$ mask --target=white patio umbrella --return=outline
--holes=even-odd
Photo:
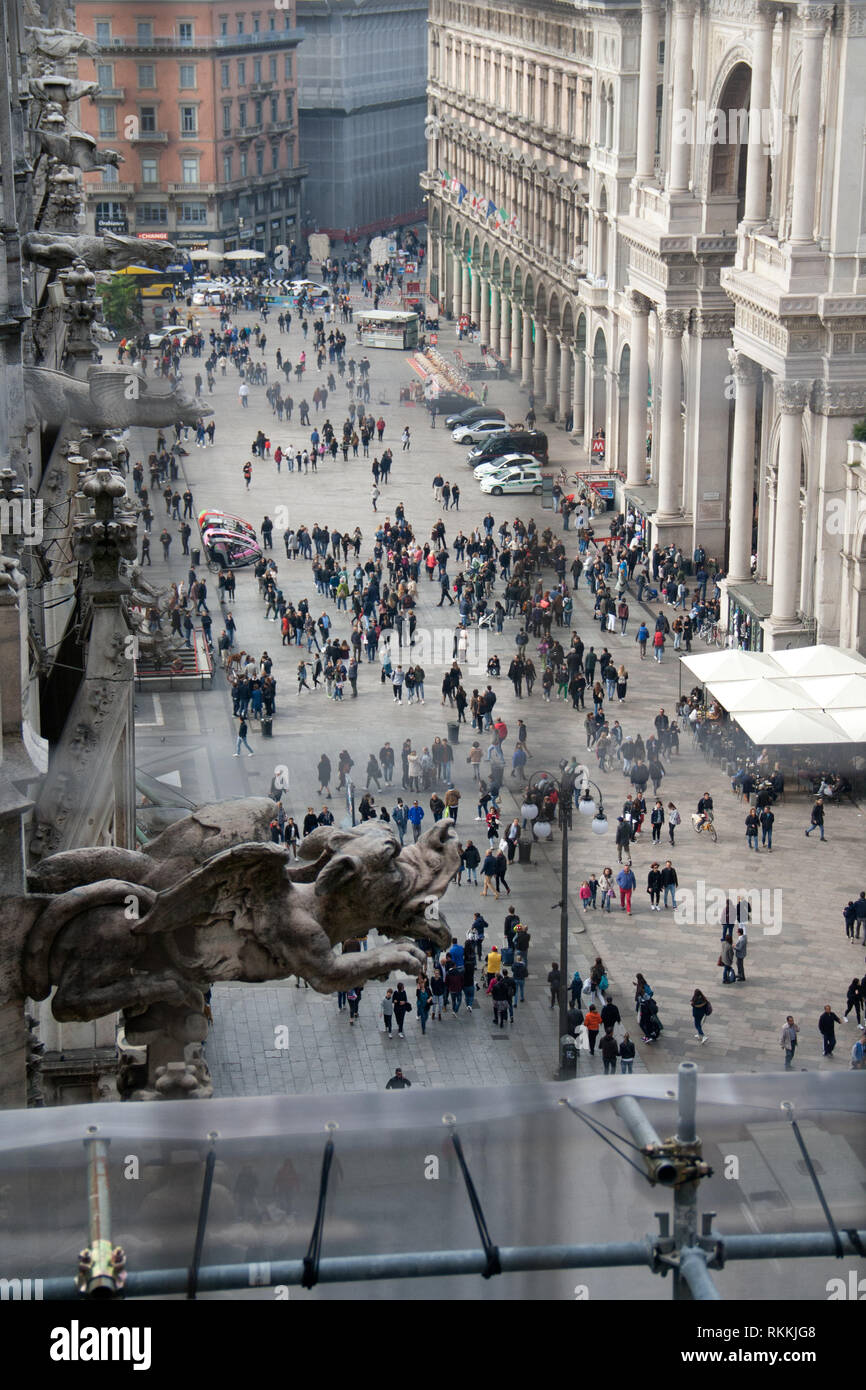
[[[844,744],[851,741],[844,729],[829,715],[819,710],[787,710],[775,712],[746,712],[734,715],[736,721],[753,743],[760,746]]]
[[[238,249],[224,254],[222,259],[229,261],[239,261],[265,259],[265,253],[252,249]]]
[[[781,650],[774,653],[774,657],[783,674],[799,677],[812,676],[822,676],[863,673],[866,668],[866,662],[862,656],[855,652],[820,644],[813,646]]]
[[[213,252],[205,248],[202,248],[191,251],[189,259],[196,262],[220,263],[224,257],[219,253]]]
[[[761,652],[747,652],[736,649],[683,656],[680,661],[684,667],[696,676],[701,683],[708,685],[721,681],[756,679],[765,675],[783,676],[791,673],[781,668],[772,654]]]
[[[866,709],[834,709],[832,715],[834,721],[854,742],[866,744]]]
[[[800,683],[790,678],[760,679],[754,680],[709,682],[706,689],[730,713],[748,712],[781,713],[790,710],[821,708],[821,702],[800,687]]]
[[[860,674],[820,676],[805,676],[797,679],[797,683],[803,691],[813,698],[816,706],[832,712],[835,718],[836,710],[851,709],[866,710],[866,672]]]

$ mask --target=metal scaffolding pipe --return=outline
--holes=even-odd
[[[656,1131],[646,1116],[637,1100],[630,1096],[622,1096],[613,1101],[614,1108],[627,1127],[635,1144],[642,1148],[659,1148],[662,1142]],[[647,1165],[655,1182],[669,1186],[675,1182],[677,1174],[676,1165],[667,1158],[658,1160],[646,1159]]]
[[[483,1250],[405,1252],[407,1253],[322,1258],[317,1274],[319,1283],[334,1283],[484,1274],[488,1264]],[[499,1248],[502,1273],[564,1269],[642,1266],[650,1267],[653,1241],[647,1240],[616,1244]],[[197,1293],[262,1286],[301,1285],[303,1260],[208,1266],[198,1270]],[[184,1268],[128,1273],[125,1288],[127,1298],[186,1292],[189,1271]],[[43,1280],[43,1300],[78,1298],[73,1279],[62,1278]]]
[[[710,1277],[707,1266],[707,1256],[704,1251],[695,1247],[689,1247],[681,1250],[679,1262],[679,1274],[688,1286],[693,1301],[721,1301],[721,1295]]]
[[[661,1142],[660,1138],[652,1125],[645,1115],[639,1103],[631,1096],[622,1096],[613,1100],[614,1109],[626,1125],[635,1143],[640,1147],[653,1146],[659,1146]]]
[[[698,1069],[696,1063],[688,1061],[680,1064],[678,1070],[678,1110],[677,1137],[678,1142],[684,1144],[694,1144],[697,1140],[696,1122]]]
[[[320,1263],[318,1274],[320,1283],[335,1283],[484,1274],[487,1262],[481,1249],[325,1258]],[[502,1273],[570,1269],[651,1266],[655,1241],[649,1237],[641,1241],[616,1244],[500,1248]],[[830,1232],[811,1233],[740,1235],[721,1241],[725,1263],[745,1259],[834,1257],[836,1245]],[[207,1266],[199,1270],[198,1293],[279,1285],[300,1285],[303,1271],[303,1260]],[[186,1293],[189,1272],[186,1268],[129,1272],[125,1286],[126,1297],[148,1297]],[[80,1298],[73,1278],[44,1279],[43,1300],[76,1300]],[[842,1233],[844,1255],[857,1256],[866,1240],[866,1230]]]
[[[722,1243],[725,1262],[732,1260],[748,1260],[768,1258],[796,1258],[837,1256],[836,1240],[830,1231],[825,1232],[733,1235],[722,1239]],[[862,1251],[866,1238],[866,1231],[841,1231],[842,1255],[862,1258]]]

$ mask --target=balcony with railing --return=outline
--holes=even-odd
[[[131,144],[167,144],[169,139],[169,132],[162,130],[156,130],[148,131],[140,128],[128,137]]]
[[[132,182],[116,182],[110,183],[95,182],[83,184],[86,197],[107,200],[130,197],[135,193],[136,185]]]
[[[176,50],[185,53],[200,51],[222,51],[236,49],[246,50],[257,47],[261,48],[295,46],[301,42],[305,33],[301,28],[268,30],[263,32],[228,35],[195,35],[191,38],[180,36],[176,31],[169,35],[151,35],[148,39],[132,35],[113,36],[107,44],[102,45],[102,52],[123,49],[139,52],[163,52]]]
[[[212,195],[216,194],[220,186],[214,182],[177,183],[172,182],[165,185],[166,192],[171,196],[191,196]]]

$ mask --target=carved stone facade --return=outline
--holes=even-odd
[[[596,3],[588,15],[546,0],[534,4],[432,0],[427,189],[430,209],[430,288],[445,313],[466,314],[550,418],[567,419],[583,441],[604,429],[607,467],[623,481],[619,499],[641,512],[652,541],[702,548],[738,581],[738,604],[748,606],[750,582],[774,587],[773,615],[750,625],[762,645],[843,640],[866,651],[866,624],[855,632],[842,608],[839,542],[822,523],[823,502],[844,490],[847,444],[853,422],[866,414],[866,288],[861,251],[866,7],[737,0],[640,0],[632,6]],[[789,380],[805,384],[806,399],[795,417],[781,407]],[[755,372],[731,371],[730,347],[755,363]]]

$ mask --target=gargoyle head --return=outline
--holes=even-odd
[[[440,820],[415,843],[402,849],[394,833],[383,823],[368,823],[351,831],[322,826],[303,841],[304,859],[330,853],[329,860],[319,871],[315,880],[315,897],[325,900],[321,917],[334,944],[374,928],[388,937],[428,938],[443,946],[450,943],[451,935],[437,914],[436,904],[459,866],[456,832],[450,822]]]

